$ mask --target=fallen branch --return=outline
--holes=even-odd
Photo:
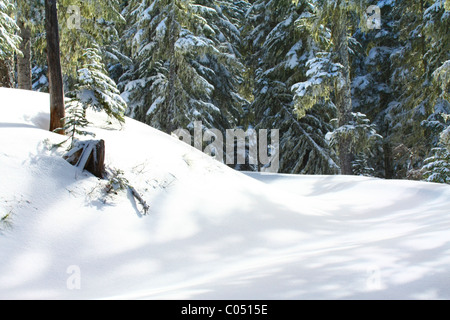
[[[145,215],[149,213],[148,212],[150,208],[149,204],[148,206],[147,204],[140,195],[135,189],[134,187],[130,186],[128,186],[128,187],[132,194],[139,202],[142,205],[144,212]]]

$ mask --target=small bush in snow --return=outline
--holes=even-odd
[[[117,194],[118,191],[127,190],[130,186],[129,182],[124,176],[124,171],[123,171],[119,169],[112,169],[110,174],[111,176],[108,181],[108,182],[105,187],[105,190],[107,194],[113,193]]]
[[[86,49],[86,52],[83,57],[84,58],[83,67],[78,70],[78,83],[71,94],[73,97],[72,102],[78,102],[82,105],[84,109],[91,108],[97,111],[104,111],[112,118],[116,119],[121,123],[125,122],[124,114],[127,107],[126,102],[122,99],[115,83],[107,74],[107,72],[97,49]]]
[[[66,108],[66,113],[64,130],[69,137],[66,141],[71,140],[70,148],[73,148],[76,140],[75,136],[78,135],[86,136],[89,135],[94,136],[96,135],[83,129],[89,125],[89,121],[86,118],[86,110],[79,102],[74,99],[72,99],[69,103]]]

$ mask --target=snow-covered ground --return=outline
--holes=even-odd
[[[108,168],[120,170],[150,206],[149,215],[143,215],[142,208],[126,190],[107,195],[104,191],[106,182],[79,171],[61,158],[62,149],[52,150],[51,145],[62,141],[62,137],[47,131],[49,97],[45,94],[0,88],[0,299],[335,299],[450,299],[450,186],[408,181],[389,181],[360,177],[330,176],[304,176],[245,174],[234,171],[170,136],[130,119],[121,130],[111,130],[120,126],[107,124],[103,115],[91,113],[87,117],[95,123],[90,129],[106,142]]]

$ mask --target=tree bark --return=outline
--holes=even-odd
[[[105,140],[90,140],[88,141],[78,141],[72,148],[64,157],[68,162],[82,170],[86,170],[94,175],[99,178],[103,178],[105,167],[104,163],[105,161]]]
[[[344,82],[342,88],[337,88],[336,97],[336,104],[338,111],[338,117],[339,127],[349,124],[351,120],[352,104],[349,53],[347,29],[347,12],[341,6],[336,16],[334,37],[339,61],[343,67],[343,71],[342,73]],[[340,138],[339,145],[339,153],[341,172],[344,175],[353,175],[352,163],[353,157],[351,147],[351,137],[344,137],[346,136]]]
[[[18,88],[26,90],[32,90],[32,84],[31,61],[31,31],[30,27],[25,25],[23,21],[19,18],[18,24],[20,31],[20,36],[22,40],[19,46],[19,50],[22,52],[23,56],[19,54],[17,57],[17,68],[18,74],[17,78],[18,84]]]
[[[49,79],[50,107],[50,132],[64,127],[65,108],[64,103],[64,93],[62,73],[61,65],[58,23],[57,10],[57,0],[45,0],[46,24],[47,50],[47,56]],[[64,130],[58,130],[58,133],[64,134]]]
[[[105,165],[104,167],[105,157],[105,141],[103,140],[99,140],[96,144],[92,154],[89,160],[85,169],[90,172],[94,175],[99,178],[103,178],[104,171]]]
[[[424,16],[425,11],[425,7],[424,0],[420,0],[420,17],[422,27],[421,34],[421,51],[422,57],[423,73],[427,75],[428,67],[428,62],[425,56],[426,56],[427,47],[425,33],[425,22],[423,18]]]
[[[169,35],[170,38],[169,43],[169,48],[170,64],[169,68],[168,91],[168,100],[165,105],[166,105],[166,109],[163,114],[163,118],[161,124],[163,129],[166,133],[170,133],[177,129],[177,125],[174,121],[174,116],[176,112],[177,105],[176,96],[176,89],[175,82],[177,77],[178,67],[177,62],[175,56],[175,43],[178,37],[179,33],[179,27],[177,22],[175,18],[175,14],[172,12],[170,16],[170,20]]]
[[[385,175],[385,179],[393,179],[394,177],[394,171],[393,156],[392,147],[391,143],[387,142],[386,141],[383,145],[384,153],[384,161]]]
[[[0,87],[11,88],[13,88],[14,84],[13,73],[13,61],[9,59],[4,59],[6,60],[0,60]]]

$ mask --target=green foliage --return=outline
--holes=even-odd
[[[447,128],[444,117],[450,113],[450,48],[449,33],[450,17],[448,0],[392,1],[344,0],[255,0],[249,1],[217,0],[96,0],[58,0],[62,56],[66,89],[72,99],[68,107],[68,131],[72,138],[86,133],[85,108],[103,111],[123,122],[126,107],[113,80],[130,106],[127,110],[128,115],[167,132],[180,127],[192,130],[194,121],[200,120],[206,128],[280,129],[280,171],[292,173],[323,174],[337,173],[338,141],[348,137],[353,155],[353,169],[356,174],[375,175],[406,178],[423,166],[433,179],[445,160],[447,150],[440,134]],[[13,57],[19,43],[14,17],[33,29],[33,60],[35,89],[46,86],[45,77],[46,69],[43,1],[0,0],[0,59]],[[370,29],[365,22],[368,7],[375,4],[381,8],[382,29]],[[384,155],[380,150],[379,134],[383,136]],[[331,140],[332,148],[324,137],[329,131]],[[348,48],[349,62],[342,58]],[[71,6],[81,10],[78,17]],[[339,125],[330,121],[338,116]],[[444,181],[442,170],[437,180]]]
[[[343,66],[338,63],[334,63],[331,59],[331,54],[326,52],[318,52],[315,57],[307,61],[306,66],[308,70],[305,75],[308,77],[307,81],[297,83],[291,88],[294,93],[295,109],[299,118],[305,117],[307,111],[309,110],[321,100],[330,100],[332,92],[336,88],[342,87],[343,78],[341,73]]]
[[[360,174],[367,175],[374,172],[374,169],[368,165],[368,159],[374,156],[374,150],[377,144],[381,142],[383,138],[376,131],[376,126],[370,122],[364,114],[358,113],[352,113],[352,119],[348,124],[338,127],[337,126],[338,120],[334,118],[333,122],[336,128],[335,130],[327,134],[327,139],[331,147],[333,147],[339,155],[339,143],[342,141],[349,141],[351,145],[349,145],[352,154],[356,155],[353,166],[357,170],[354,174]]]
[[[434,148],[432,151],[433,155],[425,160],[425,164],[423,168],[424,172],[424,176],[425,180],[429,182],[442,183],[450,184],[450,152],[445,148]]]
[[[375,169],[372,167],[366,154],[362,153],[363,154],[358,154],[356,155],[356,159],[352,162],[352,166],[354,174],[360,176],[364,176],[371,177],[375,176]]]
[[[422,169],[424,172],[424,177],[427,181],[431,182],[444,183],[450,184],[450,126],[447,125],[446,129],[442,131],[440,135],[440,139],[439,146],[433,149],[432,150],[432,156],[426,159],[425,160],[425,164]]]
[[[448,62],[450,55],[448,29],[450,16],[444,10],[442,0],[430,1],[411,1],[397,0],[393,2],[381,4],[382,24],[380,30],[358,31],[354,34],[366,52],[357,54],[353,62],[352,98],[354,110],[365,114],[374,121],[380,134],[384,136],[387,148],[385,154],[379,152],[377,171],[391,172],[390,177],[397,178],[409,178],[423,166],[424,159],[430,154],[430,150],[438,145],[439,134],[442,130],[441,114],[449,113],[448,102]],[[391,152],[395,157],[389,159]]]
[[[96,136],[88,131],[84,130],[90,123],[86,117],[86,111],[89,107],[96,111],[103,111],[111,117],[116,119],[121,123],[125,122],[124,113],[127,107],[126,104],[121,97],[114,81],[108,77],[100,56],[97,49],[87,49],[83,57],[83,68],[78,71],[78,82],[75,87],[75,90],[68,93],[71,98],[66,104],[66,113],[64,130],[69,137],[66,141],[71,140],[70,149],[74,148],[74,144],[77,136]]]
[[[45,29],[44,21],[45,17],[45,0],[35,0],[31,1],[21,0],[13,0],[14,8],[15,6],[16,19],[22,21],[24,25],[30,28],[33,32],[36,37],[39,33],[43,33]]]
[[[79,70],[83,62],[83,57],[86,48],[98,48],[102,58],[109,67],[129,63],[129,59],[118,49],[118,43],[120,39],[119,30],[125,22],[119,11],[120,5],[119,0],[89,0],[85,1],[73,0],[58,0],[58,17],[60,28],[61,58],[66,91],[73,90]],[[20,18],[25,20],[26,25],[30,26],[32,31],[32,37],[33,63],[37,66],[36,70],[45,70],[46,58],[46,43],[44,19],[44,0],[30,1],[16,0]],[[44,85],[38,81],[42,78],[34,76],[33,87],[40,88]]]
[[[296,112],[299,117],[303,117],[318,101],[322,100],[335,104],[337,111],[338,121],[342,128],[350,125],[351,113],[353,108],[351,92],[351,74],[350,55],[354,55],[359,44],[355,39],[349,36],[350,30],[363,27],[359,22],[364,20],[364,9],[368,7],[368,1],[359,0],[349,1],[343,0],[321,1],[310,1],[308,11],[301,15],[296,21],[296,25],[300,30],[308,33],[315,42],[316,48],[309,56],[306,65],[307,70],[306,77],[292,86]],[[350,142],[345,134],[338,134],[339,139],[343,139],[339,143],[341,171],[345,174],[350,174],[352,170],[350,160],[352,158]]]
[[[58,0],[58,11],[61,30],[61,56],[63,68],[63,73],[67,76],[76,78],[80,65],[84,60],[85,48],[99,48],[101,57],[106,59],[112,63],[118,63],[126,59],[115,47],[120,38],[118,30],[118,26],[126,22],[119,11],[119,0],[87,0],[83,1],[75,0]]]
[[[339,169],[335,162],[335,158],[324,137],[326,133],[332,129],[329,121],[336,116],[336,107],[317,94],[304,109],[300,118],[295,109],[295,103],[300,103],[291,88],[301,90],[299,84],[296,88],[294,84],[308,80],[305,66],[309,59],[319,53],[318,43],[311,34],[310,29],[306,27],[300,27],[300,23],[304,18],[312,15],[313,1],[273,1],[259,0],[254,2],[247,17],[245,44],[248,58],[247,64],[254,78],[253,89],[253,100],[250,109],[254,115],[255,128],[268,129],[275,128],[280,130],[280,171],[287,173],[320,174],[332,174],[337,173]],[[320,85],[314,88],[320,89]]]
[[[376,131],[376,126],[370,122],[364,114],[358,113],[352,113],[353,119],[346,125],[338,127],[332,132],[327,135],[327,139],[332,147],[336,147],[341,139],[342,138],[351,140],[351,148],[354,153],[370,153],[371,148],[377,140],[382,139],[382,137]],[[337,124],[337,119],[333,119],[333,123]]]
[[[110,169],[108,173],[109,179],[104,189],[105,194],[108,195],[114,194],[117,195],[119,191],[125,191],[125,190],[129,191],[134,198],[141,204],[144,215],[148,214],[150,207],[134,187],[130,183],[125,177],[123,171],[119,169]],[[106,202],[106,198],[102,201]]]
[[[432,77],[433,75],[433,80],[438,87],[441,91],[440,95],[439,93],[439,98],[449,101],[450,101],[450,60],[447,60],[438,68],[433,72]]]
[[[97,111],[104,111],[111,117],[116,119],[121,123],[125,122],[124,113],[127,107],[126,103],[121,97],[114,81],[108,77],[108,76],[101,58],[97,49],[88,48],[83,56],[84,63],[83,61],[82,69],[78,70],[78,83],[75,88],[74,92],[70,93],[74,96],[72,99],[76,106],[78,101],[83,107],[83,109],[91,108]]]
[[[89,124],[89,122],[86,118],[86,110],[77,99],[71,99],[66,105],[66,113],[64,130],[67,136],[69,136],[69,140],[71,140],[70,149],[74,147],[74,144],[76,140],[76,136],[88,136],[86,135],[96,136],[92,133],[84,130]]]
[[[448,39],[448,27],[450,20],[443,7],[443,1],[438,0],[434,1],[419,1],[411,3],[410,1],[398,1],[393,10],[398,17],[399,49],[391,54],[392,68],[392,84],[397,103],[392,103],[388,111],[392,123],[391,140],[398,144],[402,143],[424,156],[432,146],[431,139],[427,138],[427,133],[421,125],[422,121],[426,119],[432,114],[439,99],[448,98],[448,78],[445,71],[448,66],[445,62],[450,59],[450,45]]]
[[[12,212],[10,211],[2,216],[2,214],[4,213],[0,212],[0,234],[5,230],[10,229],[12,226]]]
[[[129,115],[169,133],[179,127],[186,128],[192,127],[194,120],[201,120],[207,128],[225,129],[233,126],[242,112],[241,108],[245,101],[239,94],[240,73],[243,68],[235,44],[240,38],[239,31],[215,5],[216,1],[131,1],[125,10],[126,17],[129,22],[129,27],[125,32],[125,43],[135,62],[134,67],[122,76],[120,86],[130,106]]]
[[[15,33],[18,29],[18,28],[15,22],[11,17],[11,14],[14,9],[13,4],[10,0],[0,0],[0,59],[5,59],[10,58],[15,54],[13,53],[19,52],[18,46],[21,40]]]
[[[130,185],[129,181],[124,177],[124,171],[123,171],[119,169],[111,169],[111,172],[109,173],[110,177],[105,187],[105,192],[108,194],[113,193],[117,194],[119,191],[123,191],[129,189]]]

